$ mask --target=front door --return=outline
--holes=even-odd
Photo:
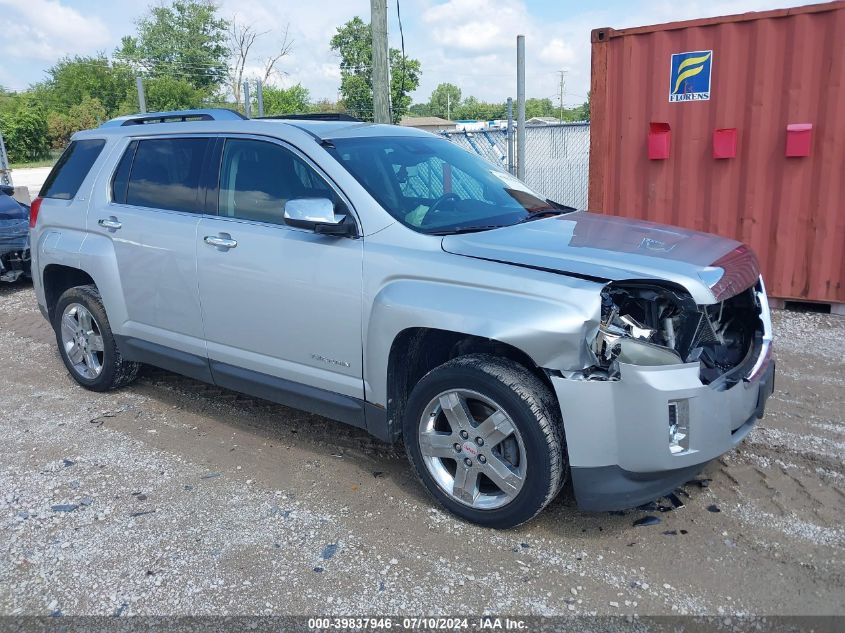
[[[247,138],[227,138],[224,143],[218,193],[218,216],[201,218],[197,235],[197,265],[200,297],[207,348],[214,379],[219,384],[274,399],[273,390],[333,399],[333,393],[363,401],[361,312],[362,308],[362,240],[318,235],[310,231],[286,226],[283,221],[284,202],[296,198],[330,198],[337,203],[341,198],[309,162],[292,149],[277,142]],[[333,417],[344,418],[340,413],[315,409]],[[279,400],[298,404],[296,397]],[[333,400],[342,408],[347,405]]]

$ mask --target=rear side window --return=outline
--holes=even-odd
[[[112,180],[112,201],[116,203],[122,204],[126,203],[127,192],[130,172],[137,147],[139,141],[132,141],[123,155],[119,163]]]
[[[210,138],[161,138],[157,139],[139,140],[131,167],[126,196],[126,203],[131,205],[194,213],[203,212],[199,193],[203,162],[205,154],[210,142]]]
[[[72,142],[60,157],[41,189],[39,196],[43,198],[51,198],[69,200],[75,197],[82,183],[105,145],[105,139],[87,139]]]

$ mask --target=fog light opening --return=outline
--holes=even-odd
[[[668,402],[669,449],[672,454],[678,454],[689,450],[689,442],[688,413],[689,409],[687,400],[676,400]]]

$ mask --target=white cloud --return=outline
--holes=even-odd
[[[4,15],[2,38],[0,42],[0,52],[6,59],[13,58],[40,59],[51,63],[64,55],[93,53],[111,42],[109,30],[103,21],[95,16],[86,16],[56,0],[0,0],[0,6]]]
[[[436,42],[452,51],[472,54],[499,51],[513,41],[515,34],[527,28],[530,20],[524,3],[513,0],[448,0],[447,2],[430,7],[421,14],[422,22],[430,28],[430,32]]]

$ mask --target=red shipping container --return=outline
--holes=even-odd
[[[782,298],[845,304],[845,115],[845,1],[620,30],[604,28],[592,32],[591,128],[589,206],[590,210],[678,225],[731,237],[748,243],[758,255],[770,295]],[[643,130],[653,121],[666,122],[671,128],[672,155],[665,161],[649,161],[642,149]],[[714,160],[713,130],[735,126],[738,152],[732,160]],[[788,158],[787,124],[812,123],[801,142],[807,158]]]

